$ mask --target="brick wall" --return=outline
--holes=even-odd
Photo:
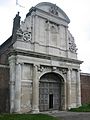
[[[80,76],[81,82],[81,99],[82,103],[90,103],[90,74],[83,73],[82,72]]]
[[[1,113],[4,112],[2,113],[9,112],[9,70],[8,66],[0,65],[0,113]]]

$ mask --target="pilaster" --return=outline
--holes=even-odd
[[[69,46],[68,33],[68,27],[65,27],[65,34],[66,46],[67,53],[66,54],[67,59],[69,56],[68,54],[69,50]]]
[[[71,74],[71,70],[73,70],[69,68],[68,70],[67,77],[67,84],[68,92],[67,90],[68,95],[67,93],[68,103],[68,109],[72,108],[71,107],[71,77],[72,79]]]
[[[46,42],[47,50],[46,48],[47,52],[48,53],[49,53],[49,49],[50,41],[50,23],[47,19],[46,24]]]
[[[38,75],[37,71],[38,73],[37,69],[38,71],[38,65],[35,65],[34,63],[33,68],[33,83],[32,96],[32,113],[38,113],[39,111],[39,81],[37,75],[38,77],[37,73]]]
[[[39,43],[40,39],[39,41],[40,37],[39,39],[40,30],[39,26],[40,28],[39,23],[39,18],[36,14],[35,19],[35,34],[34,32],[35,40],[34,49],[36,52],[39,51]]]
[[[16,114],[18,112],[20,112],[21,108],[21,63],[17,63],[16,66],[16,75],[15,88],[15,110]]]
[[[32,43],[36,42],[35,41],[35,13],[33,11],[32,20],[32,30],[31,28],[32,34]]]
[[[10,89],[10,113],[13,113],[14,112],[14,108],[15,96],[15,56],[13,55],[9,57],[9,61],[10,71],[10,83],[9,81]]]
[[[77,70],[77,79],[76,83],[77,81],[76,88],[77,92],[76,90],[77,94],[76,92],[77,95],[77,99],[76,100],[77,104],[76,102],[77,106],[77,107],[81,106],[81,89],[80,76],[80,70]]]
[[[35,41],[36,43],[39,42],[38,40],[39,36],[38,38],[39,34],[39,18],[36,14],[35,19]]]
[[[66,81],[64,81],[64,109],[62,110],[66,110],[67,106],[66,97]]]

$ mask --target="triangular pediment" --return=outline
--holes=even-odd
[[[52,15],[54,15],[58,17],[63,19],[69,23],[70,23],[70,20],[64,11],[55,4],[54,4],[47,2],[42,2],[38,4],[35,6],[35,7],[44,11]]]

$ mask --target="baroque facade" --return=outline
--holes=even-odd
[[[40,111],[59,110],[66,110],[71,108],[80,106],[81,104],[81,99],[80,76],[80,64],[83,62],[77,59],[77,50],[75,42],[73,37],[69,31],[68,29],[68,25],[70,21],[68,17],[63,10],[62,10],[57,6],[55,4],[44,2],[42,2],[31,8],[27,14],[25,20],[20,25],[20,19],[19,12],[14,19],[12,36],[4,43],[1,45],[0,50],[0,63],[8,66],[10,70],[9,90],[10,106],[9,104],[10,113],[15,112],[20,113],[27,112],[31,112],[36,113]]]

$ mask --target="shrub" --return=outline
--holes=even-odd
[[[90,112],[90,103],[88,104],[84,104],[81,106],[77,108],[72,108],[68,111],[77,112]]]

